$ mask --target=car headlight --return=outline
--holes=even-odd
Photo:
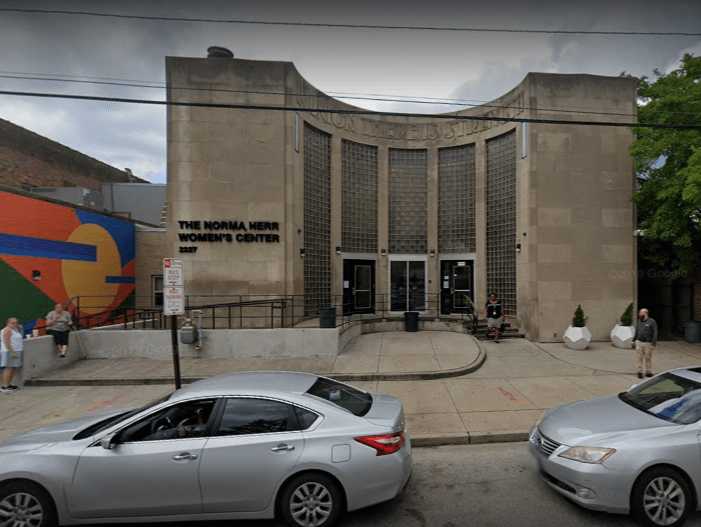
[[[576,446],[569,448],[558,455],[560,457],[584,463],[599,464],[603,462],[616,452],[617,449],[597,447]]]

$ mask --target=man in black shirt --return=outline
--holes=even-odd
[[[487,321],[488,335],[493,336],[494,342],[498,344],[502,323],[503,323],[502,308],[501,301],[497,299],[496,293],[491,293],[485,306]]]
[[[647,309],[644,308],[639,311],[639,319],[637,324],[634,338],[637,358],[638,374],[638,378],[643,378],[643,374],[648,377],[652,377],[652,355],[657,343],[658,333],[658,328],[655,320],[650,317]]]

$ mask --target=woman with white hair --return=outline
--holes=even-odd
[[[12,383],[16,370],[22,367],[23,337],[17,317],[10,317],[7,321],[5,326],[0,333],[0,368],[2,368],[2,384],[0,387],[0,393],[11,393],[19,388]]]

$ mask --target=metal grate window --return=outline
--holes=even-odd
[[[391,253],[416,254],[425,254],[427,250],[427,151],[423,150],[389,149],[389,159],[390,185],[389,194],[389,249]]]
[[[462,253],[475,251],[475,162],[474,145],[465,145],[455,147],[438,149],[439,199],[439,253]]]
[[[344,252],[373,253],[377,251],[377,147],[344,140],[342,144],[342,247]]]
[[[305,315],[310,316],[318,314],[319,307],[330,303],[331,276],[330,255],[330,135],[305,124],[304,131],[304,277]]]
[[[505,315],[516,315],[516,158],[515,133],[513,131],[487,141],[486,229],[487,233],[487,281],[488,293],[495,292],[503,302]]]

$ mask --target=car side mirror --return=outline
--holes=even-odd
[[[99,444],[103,449],[110,450],[114,449],[117,443],[116,439],[115,434],[111,434],[104,437],[99,440]]]

